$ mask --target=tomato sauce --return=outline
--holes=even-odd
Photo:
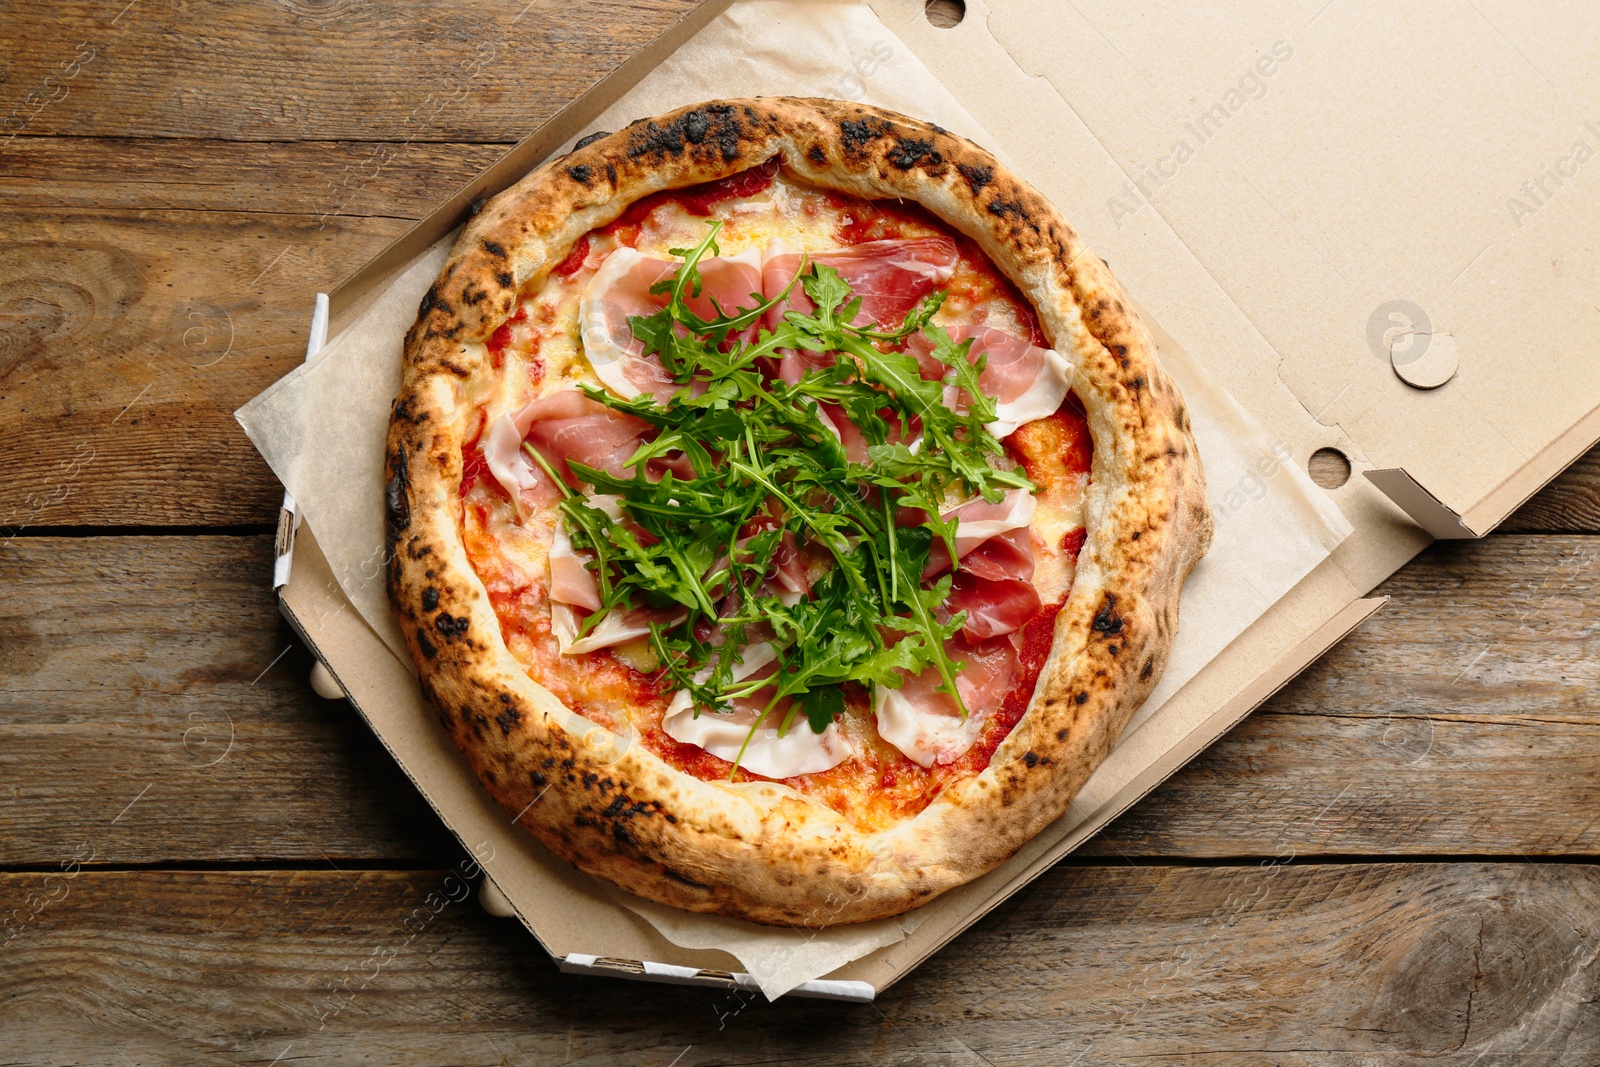
[[[511,345],[513,338],[512,326],[528,321],[528,315],[525,307],[519,306],[514,314],[494,331],[485,343],[490,354],[492,367],[497,370],[503,367],[505,350]]]
[[[1092,469],[1093,445],[1086,417],[1076,396],[1070,393],[1056,413],[1021,426],[1003,441],[1008,453],[1022,465],[1031,479],[1047,496],[1075,488],[1079,477]]]
[[[770,186],[777,172],[776,159],[766,163],[718,180],[673,190],[664,190],[645,197],[633,203],[617,218],[597,231],[603,235],[615,237],[620,243],[631,247],[636,244],[643,224],[656,209],[667,204],[678,204],[691,216],[709,218],[717,206],[729,200],[747,198],[760,194]]]
[[[575,244],[573,248],[566,258],[553,269],[555,274],[565,277],[570,277],[583,268],[591,249],[591,240],[590,235],[586,233]]]

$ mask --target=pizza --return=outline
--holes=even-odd
[[[1117,282],[1043,198],[978,147],[933,125],[870,107],[822,99],[763,98],[706,103],[585,140],[489,201],[466,226],[409,332],[387,445],[388,585],[426,695],[485,789],[554,854],[635,894],[681,908],[768,923],[818,927],[897,915],[996,867],[1063,812],[1160,678],[1177,629],[1181,585],[1210,542],[1211,519],[1187,411]]]

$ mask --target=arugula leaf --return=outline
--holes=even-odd
[[[843,691],[835,684],[812,689],[800,697],[799,702],[803,709],[811,728],[814,732],[821,733],[837,718],[843,714],[845,709],[845,700]]]

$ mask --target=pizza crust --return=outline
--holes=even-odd
[[[394,405],[387,450],[388,579],[391,599],[430,701],[486,789],[546,846],[578,867],[645,897],[682,908],[764,922],[820,927],[899,914],[996,867],[1064,811],[1162,675],[1176,633],[1181,585],[1212,538],[1202,472],[1183,401],[1156,361],[1153,343],[1104,262],[1089,252],[1046,200],[972,143],[926,123],[865,106],[821,99],[761,98],[703,104],[630,126],[552,160],[494,199],[468,224],[406,338],[403,387]],[[974,240],[1032,304],[1054,349],[1072,355],[1095,449],[1086,505],[1087,540],[1030,707],[982,773],[948,788],[919,814],[872,834],[778,782],[702,782],[563,706],[510,656],[485,589],[468,562],[461,540],[461,444],[473,427],[465,385],[487,371],[482,342],[513,310],[521,288],[540,285],[581,236],[651,192],[718,179],[778,156],[796,180],[865,198],[914,200]]]

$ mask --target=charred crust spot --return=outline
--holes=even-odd
[[[431,311],[436,308],[448,314],[453,310],[448,303],[439,298],[436,284],[427,290],[419,306],[419,317],[425,316]]]
[[[598,131],[585,136],[577,141],[574,147],[574,151],[582,149],[598,141],[611,135],[610,131]]]
[[[1025,221],[1029,219],[1028,211],[1020,201],[1004,199],[997,197],[986,206],[986,210],[991,214],[999,218],[1013,217]]]
[[[488,295],[485,289],[472,288],[465,291],[463,295],[465,303],[470,306],[474,306],[482,302]]]
[[[431,659],[436,656],[437,650],[428,637],[424,630],[419,629],[416,634],[419,649],[424,656]]]
[[[1059,741],[1064,741],[1068,735],[1069,732],[1067,728],[1060,728],[1056,733],[1056,739]]]
[[[547,783],[547,778],[537,770],[529,772],[530,783],[535,787],[544,787]]]
[[[485,251],[491,255],[500,258],[506,258],[507,254],[503,246],[492,240],[485,239],[482,244]]]
[[[437,588],[430,586],[424,589],[421,598],[422,605],[425,611],[433,611],[437,609],[439,601],[439,592]]]
[[[391,467],[392,472],[385,488],[386,523],[387,546],[390,557],[394,557],[394,549],[402,534],[410,525],[409,483],[408,478],[408,453],[404,445],[399,445],[396,450]]]
[[[1108,645],[1108,654],[1114,656],[1118,655],[1120,651],[1120,647],[1115,644]]]
[[[594,772],[584,772],[581,777],[582,783],[586,789],[595,789],[599,781],[599,775]]]
[[[1029,751],[1023,757],[1025,763],[1030,769],[1036,767],[1040,761],[1036,753]]]
[[[1141,682],[1149,680],[1153,673],[1154,667],[1154,659],[1150,656],[1146,661],[1141,670],[1140,675]]]
[[[1100,610],[1095,616],[1092,623],[1092,628],[1097,632],[1110,636],[1120,634],[1124,626],[1124,620],[1115,613],[1117,598],[1115,594],[1107,593],[1103,604]]]
[[[1075,703],[1079,705],[1085,704],[1089,700],[1089,695],[1087,691],[1081,691],[1075,695]]]
[[[839,124],[843,143],[847,151],[858,153],[864,149],[867,144],[879,137],[887,135],[889,127],[885,121],[872,116],[867,116],[860,120],[841,120]]]
[[[826,164],[826,153],[820,145],[813,144],[808,149],[806,154],[808,159],[815,164],[820,166]]]
[[[1131,540],[1136,541],[1140,540],[1143,531],[1134,531],[1131,535]]]
[[[742,130],[735,108],[728,105],[708,105],[685,112],[664,127],[652,121],[644,124],[644,128],[634,133],[627,151],[630,160],[647,156],[657,160],[669,155],[677,157],[694,146],[710,143],[718,148],[724,161],[730,162],[738,157]]]
[[[592,185],[593,177],[592,168],[586,164],[577,164],[567,168],[568,175],[576,182],[587,188]]]
[[[979,164],[959,163],[956,168],[966,180],[971,191],[975,195],[979,194],[993,180],[994,172],[991,166]]]
[[[447,638],[453,638],[465,633],[468,629],[470,624],[466,617],[456,617],[446,612],[440,612],[435,621],[435,629]]]
[[[934,148],[931,141],[901,138],[885,156],[891,164],[902,171],[908,170],[921,163],[927,166],[937,166],[943,163],[943,155]]]
[[[617,172],[614,164],[608,162],[606,166],[606,171],[609,182],[614,186],[617,184]]]
[[[495,722],[500,728],[503,736],[509,736],[512,730],[522,719],[520,712],[515,709],[508,709],[495,716]]]
[[[496,275],[497,282],[504,288],[509,289],[513,287],[514,279],[512,274],[508,272],[501,272]]]

